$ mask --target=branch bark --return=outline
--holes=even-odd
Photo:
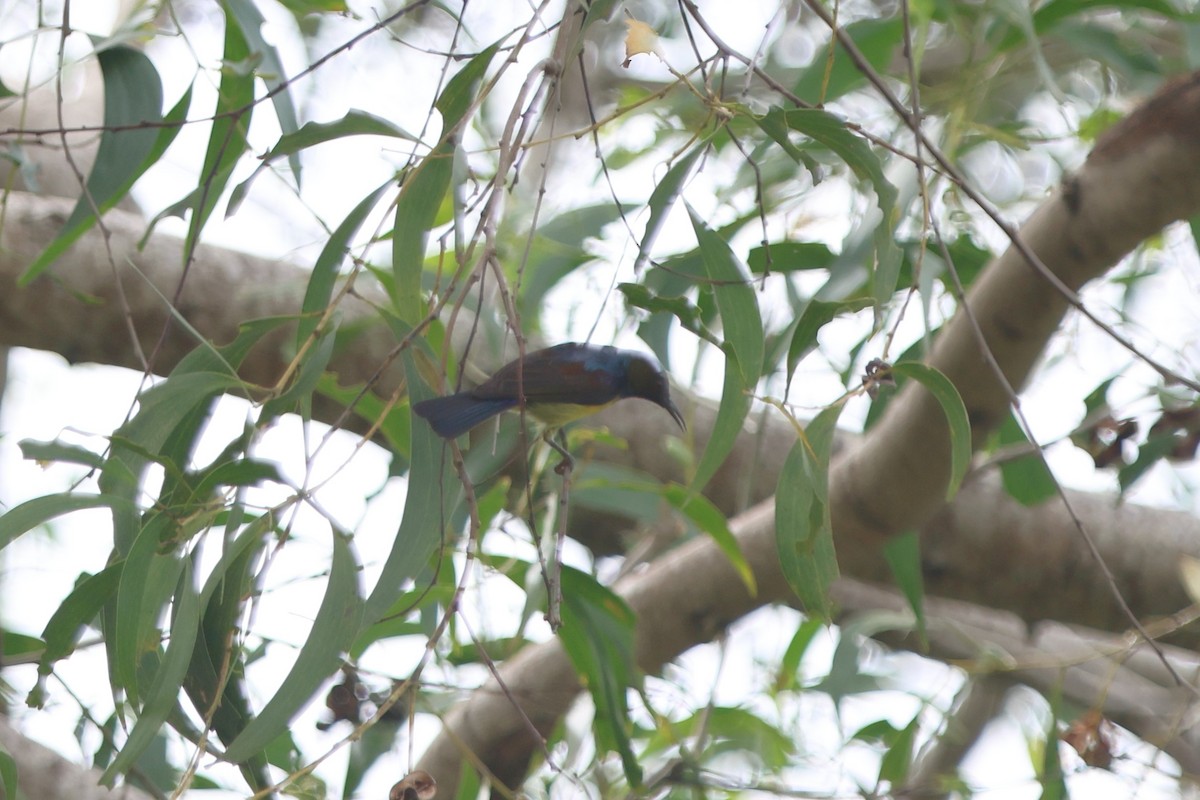
[[[913,770],[895,796],[902,798],[920,798],[924,800],[949,800],[953,795],[943,778],[956,775],[962,762],[983,733],[987,725],[1000,714],[1008,684],[992,676],[969,678],[955,699],[954,708],[947,715],[944,728],[927,748],[917,756]]]
[[[1105,272],[1138,243],[1174,221],[1191,217],[1200,207],[1200,77],[1198,73],[1168,84],[1099,143],[1080,173],[1057,190],[1020,229],[1022,240],[1072,290]],[[830,500],[839,557],[844,572],[873,579],[887,577],[879,546],[894,532],[923,527],[941,507],[949,475],[949,433],[940,406],[925,390],[911,384],[893,401],[885,417],[858,446],[837,461],[830,475]],[[774,505],[768,500],[741,515],[732,525],[758,583],[758,595],[752,599],[716,547],[699,539],[680,548],[615,587],[636,612],[638,664],[650,674],[694,644],[704,642],[735,619],[764,604],[789,596],[774,552]],[[975,283],[967,300],[971,315],[960,312],[943,330],[928,361],[954,382],[965,402],[977,443],[1000,423],[1011,399],[979,351],[981,337],[1009,383],[1020,388],[1066,312],[1069,303],[1051,289],[1014,246],[1009,248]],[[446,717],[446,730],[425,753],[418,766],[434,775],[447,793],[454,793],[463,748],[472,752],[493,774],[510,785],[523,773],[537,743],[527,732],[522,713],[545,735],[570,704],[579,685],[557,641],[525,650],[498,671],[509,692],[499,692],[494,678]],[[521,708],[516,710],[506,697],[520,698]],[[1131,195],[1146,202],[1129,203]]]
[[[887,420],[835,468],[832,487],[840,557],[846,574],[877,579],[881,574],[875,546],[893,530],[914,526],[936,511],[924,534],[930,592],[1017,611],[1027,619],[1050,617],[1119,631],[1126,623],[1107,599],[1094,564],[1055,502],[1031,511],[1013,505],[992,481],[976,480],[946,509],[938,511],[946,470],[928,468],[945,457],[945,437],[940,408],[914,390],[897,398]],[[52,350],[72,359],[143,368],[130,354],[127,319],[113,290],[114,273],[124,276],[130,319],[145,348],[153,344],[167,315],[163,296],[171,296],[180,277],[181,244],[168,236],[153,236],[143,252],[133,246],[143,232],[143,220],[114,211],[105,218],[115,256],[108,260],[100,234],[87,235],[52,271],[26,290],[17,290],[14,279],[54,235],[70,210],[71,202],[11,193],[0,239],[0,343]],[[1172,219],[1186,217],[1197,208],[1196,81],[1192,79],[1159,97],[1153,114],[1141,113],[1109,136],[1077,177],[1054,195],[1022,231],[1029,244],[1073,287],[1105,271],[1122,253]],[[650,640],[643,662],[657,667],[759,605],[786,597],[774,558],[770,503],[747,512],[734,524],[759,576],[759,598],[736,597],[741,583],[704,541],[684,546],[623,589],[640,598],[641,640]],[[1114,500],[1070,494],[1117,571],[1121,589],[1139,615],[1173,612],[1186,603],[1173,576],[1179,552],[1197,553],[1200,530],[1191,516],[1115,505]],[[180,310],[202,335],[219,342],[232,338],[240,321],[297,311],[307,276],[306,270],[213,247],[198,249]],[[1058,327],[1065,307],[1012,251],[993,264],[972,295],[972,305],[1010,379],[1023,381],[1048,336]],[[935,363],[957,382],[981,431],[994,424],[1006,408],[993,379],[981,368],[968,326],[960,319],[947,328],[934,355]],[[343,383],[364,381],[394,343],[381,326],[373,325],[370,305],[352,298],[342,312],[359,334],[333,359]],[[714,495],[729,513],[747,502],[740,488],[752,466],[781,460],[792,438],[768,429],[760,440],[748,434]],[[578,691],[573,674],[548,656],[545,665],[522,667],[529,655],[506,666],[506,673],[529,669],[535,695],[559,696],[542,721],[549,727]],[[653,429],[634,409],[601,418],[634,445],[635,457],[650,471],[657,471]],[[242,373],[247,380],[269,385],[287,363],[285,337],[256,352]],[[175,325],[154,365],[162,373],[195,344]],[[697,607],[678,594],[697,583],[697,574],[708,575],[723,609]],[[487,753],[488,730],[502,733],[514,710],[500,708],[494,721],[463,711],[478,729],[480,753]],[[1012,563],[1017,546],[1026,548],[1020,579],[998,580],[996,565]],[[496,770],[528,760],[521,744],[489,763]],[[387,394],[397,385],[398,375],[385,375],[378,389]],[[573,512],[579,535],[595,520]],[[754,478],[752,487],[774,486],[774,480]],[[1136,546],[1121,533],[1138,530]],[[1130,205],[1123,198],[1136,195],[1146,201]],[[1119,199],[1108,187],[1125,186]],[[442,741],[426,757],[435,760]]]
[[[11,726],[7,720],[0,718],[0,749],[6,750],[13,758],[18,767],[18,785],[24,796],[41,800],[51,800],[55,798],[70,798],[74,800],[153,800],[151,795],[125,784],[113,789],[99,785],[100,771],[83,767],[67,760],[50,749],[24,736]],[[4,793],[0,787],[0,798]]]
[[[1014,615],[954,600],[928,598],[925,605],[930,656],[959,664],[972,675],[1028,685],[1047,695],[1058,690],[1066,701],[1083,709],[1100,709],[1110,719],[1162,749],[1179,762],[1186,776],[1200,775],[1200,731],[1190,724],[1198,705],[1194,684],[1200,683],[1200,654],[1168,645],[1159,645],[1173,669],[1194,685],[1180,685],[1151,648],[1130,638],[1050,621],[1031,626]],[[887,610],[908,614],[907,602],[897,592],[845,578],[836,584],[833,592],[846,618],[863,611]],[[921,644],[910,631],[894,630],[878,637],[891,646],[921,652]]]
[[[139,249],[147,222],[138,214],[113,210],[104,216],[105,233],[95,229],[84,235],[58,262],[26,287],[19,287],[18,278],[62,228],[75,202],[14,192],[8,198],[0,240],[0,344],[58,352],[71,363],[94,362],[165,374],[199,342],[179,323],[170,324],[168,306],[183,278],[184,244],[174,236],[154,235]],[[243,321],[299,314],[309,273],[294,265],[202,244],[195,251],[180,298],[173,308],[201,335],[219,345],[234,340]],[[338,349],[330,363],[343,384],[363,383],[372,376],[395,341],[378,319],[370,303],[353,294],[342,301]],[[253,350],[242,366],[241,377],[253,384],[270,386],[282,375],[291,355],[294,326],[281,326]],[[396,367],[382,374],[375,388],[386,397],[399,385],[401,371]],[[322,417],[333,422],[337,411],[326,406]]]

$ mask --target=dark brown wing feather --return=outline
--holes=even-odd
[[[489,379],[471,392],[473,396],[482,399],[519,398],[522,394],[528,403],[566,403],[584,405],[604,405],[618,398],[622,366],[620,353],[614,349],[604,349],[571,343],[528,353],[522,367],[520,361],[514,361],[504,366]]]

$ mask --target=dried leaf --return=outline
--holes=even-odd
[[[389,794],[389,800],[431,800],[436,796],[437,788],[436,782],[430,774],[422,769],[410,773],[392,787]]]
[[[622,64],[625,69],[629,67],[633,56],[642,53],[660,55],[658,49],[658,42],[659,38],[656,32],[646,23],[628,16],[625,21],[628,30],[625,41],[626,49],[626,57]]]
[[[1110,770],[1112,765],[1113,755],[1114,734],[1111,723],[1095,710],[1089,710],[1082,714],[1061,737],[1064,742],[1071,746],[1088,766]]]

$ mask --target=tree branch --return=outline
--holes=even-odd
[[[1021,232],[1027,242],[1073,287],[1102,272],[1123,252],[1170,220],[1195,213],[1198,190],[1196,146],[1179,134],[1195,109],[1187,86],[1159,101],[1156,119],[1174,119],[1174,124],[1152,126],[1136,118],[1107,140],[1073,181],[1049,200]],[[966,487],[958,500],[925,529],[925,553],[930,591],[1021,612],[1028,619],[1055,617],[1117,630],[1125,624],[1108,602],[1080,602],[1081,593],[1097,593],[1096,574],[1058,508],[1023,509],[1005,499],[994,482],[979,480]],[[52,271],[26,290],[15,289],[15,278],[57,232],[71,202],[11,193],[0,241],[0,343],[54,350],[74,361],[93,361],[134,367],[112,291],[113,272],[93,231],[74,247]],[[897,398],[886,421],[834,469],[832,495],[842,568],[847,574],[878,579],[882,573],[875,546],[889,531],[914,526],[938,508],[946,472],[936,466],[947,446],[940,408],[915,388]],[[620,586],[642,601],[639,641],[651,640],[642,662],[657,667],[755,607],[787,597],[774,557],[773,511],[769,503],[745,513],[734,525],[759,577],[760,595],[750,600],[719,554],[704,541],[683,546],[639,578],[662,583],[659,594],[635,583]],[[1118,572],[1123,592],[1139,615],[1173,612],[1185,603],[1174,579],[1174,562],[1180,552],[1197,552],[1197,522],[1187,515],[1123,506],[1114,510],[1112,500],[1094,497],[1081,511]],[[213,247],[200,247],[180,310],[204,337],[227,342],[245,319],[296,312],[307,271]],[[993,349],[1011,379],[1023,380],[1066,308],[1011,250],[993,264],[974,290],[971,301]],[[145,222],[113,211],[106,218],[138,332],[146,343],[155,339],[167,314],[162,295],[170,296],[179,277],[180,244],[169,236],[152,236],[143,252],[134,247]],[[960,318],[946,327],[933,362],[956,381],[982,433],[1006,411],[992,377],[982,371],[966,324]],[[371,306],[353,299],[343,313],[360,333],[333,361],[343,382],[364,381],[394,343],[381,326],[370,325]],[[548,728],[577,691],[574,675],[551,655],[544,665],[525,666],[532,654],[510,662],[505,671],[530,670],[531,696],[561,696],[540,719]],[[778,462],[791,439],[768,432],[765,447],[747,438],[716,495],[726,510],[738,506],[738,482],[761,457]],[[242,376],[256,383],[272,383],[287,360],[282,337],[247,361]],[[677,595],[696,584],[698,573],[710,575],[715,596],[742,595],[718,610],[692,608]],[[642,415],[627,409],[605,418],[614,431],[653,455],[655,437],[635,434]],[[175,325],[155,368],[163,372],[196,344]],[[501,708],[493,720],[468,710],[457,716],[479,726],[479,743],[506,729]],[[1002,580],[996,565],[1012,563],[1014,545],[1033,548],[1038,557],[1026,559],[1020,579]],[[1110,185],[1148,199],[1139,205],[1117,202]],[[519,747],[510,747],[505,763],[523,763]],[[378,388],[385,394],[398,384],[390,374]],[[1073,620],[1071,608],[1087,608],[1087,620]],[[1137,549],[1121,532],[1139,530]],[[574,521],[588,526],[587,516],[573,512]],[[81,302],[81,294],[101,300],[98,305]],[[774,486],[756,477],[752,486]]]
[[[956,775],[959,767],[988,724],[1000,714],[1008,683],[993,676],[986,676],[969,678],[955,699],[954,707],[946,717],[945,729],[939,733],[929,747],[917,756],[913,770],[896,796],[902,798],[919,798],[923,800],[948,799],[954,794],[942,787],[945,777]]]
[[[1170,84],[1104,138],[1078,175],[1054,193],[1019,231],[1023,241],[1069,288],[1076,289],[1113,266],[1131,249],[1172,221],[1188,218],[1200,209],[1200,145],[1193,132],[1200,129],[1200,73]],[[844,572],[877,580],[887,578],[879,547],[891,533],[923,527],[942,505],[949,474],[949,435],[941,407],[926,390],[911,384],[892,402],[882,422],[832,467],[830,501],[840,562]],[[732,621],[754,609],[789,596],[774,550],[774,505],[768,500],[741,515],[732,526],[759,586],[752,599],[716,547],[703,539],[688,543],[615,587],[637,614],[637,659],[644,671],[653,672],[694,644],[706,641]],[[1014,246],[991,264],[973,286],[967,300],[989,350],[1010,384],[1021,386],[1064,316],[1068,302],[1050,288]],[[519,714],[489,682],[446,717],[447,733],[436,740],[419,763],[453,794],[462,746],[469,749],[506,782],[525,768],[535,744],[519,723]],[[980,353],[974,323],[961,311],[940,333],[929,362],[952,380],[965,401],[977,443],[996,427],[1008,412],[1008,396]],[[525,650],[499,670],[505,683],[540,730],[547,731],[569,705],[579,685],[558,643]],[[1128,196],[1145,197],[1145,203],[1127,203]]]
[[[126,784],[112,790],[99,784],[100,771],[83,767],[64,758],[48,748],[26,737],[13,728],[6,719],[0,718],[0,749],[4,749],[13,757],[18,769],[18,786],[26,797],[49,800],[53,798],[69,798],[73,800],[153,800],[152,796]]]

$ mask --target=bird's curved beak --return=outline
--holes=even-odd
[[[686,431],[686,426],[683,415],[674,403],[669,398],[663,403],[663,407],[668,411],[679,426],[682,431]]]

